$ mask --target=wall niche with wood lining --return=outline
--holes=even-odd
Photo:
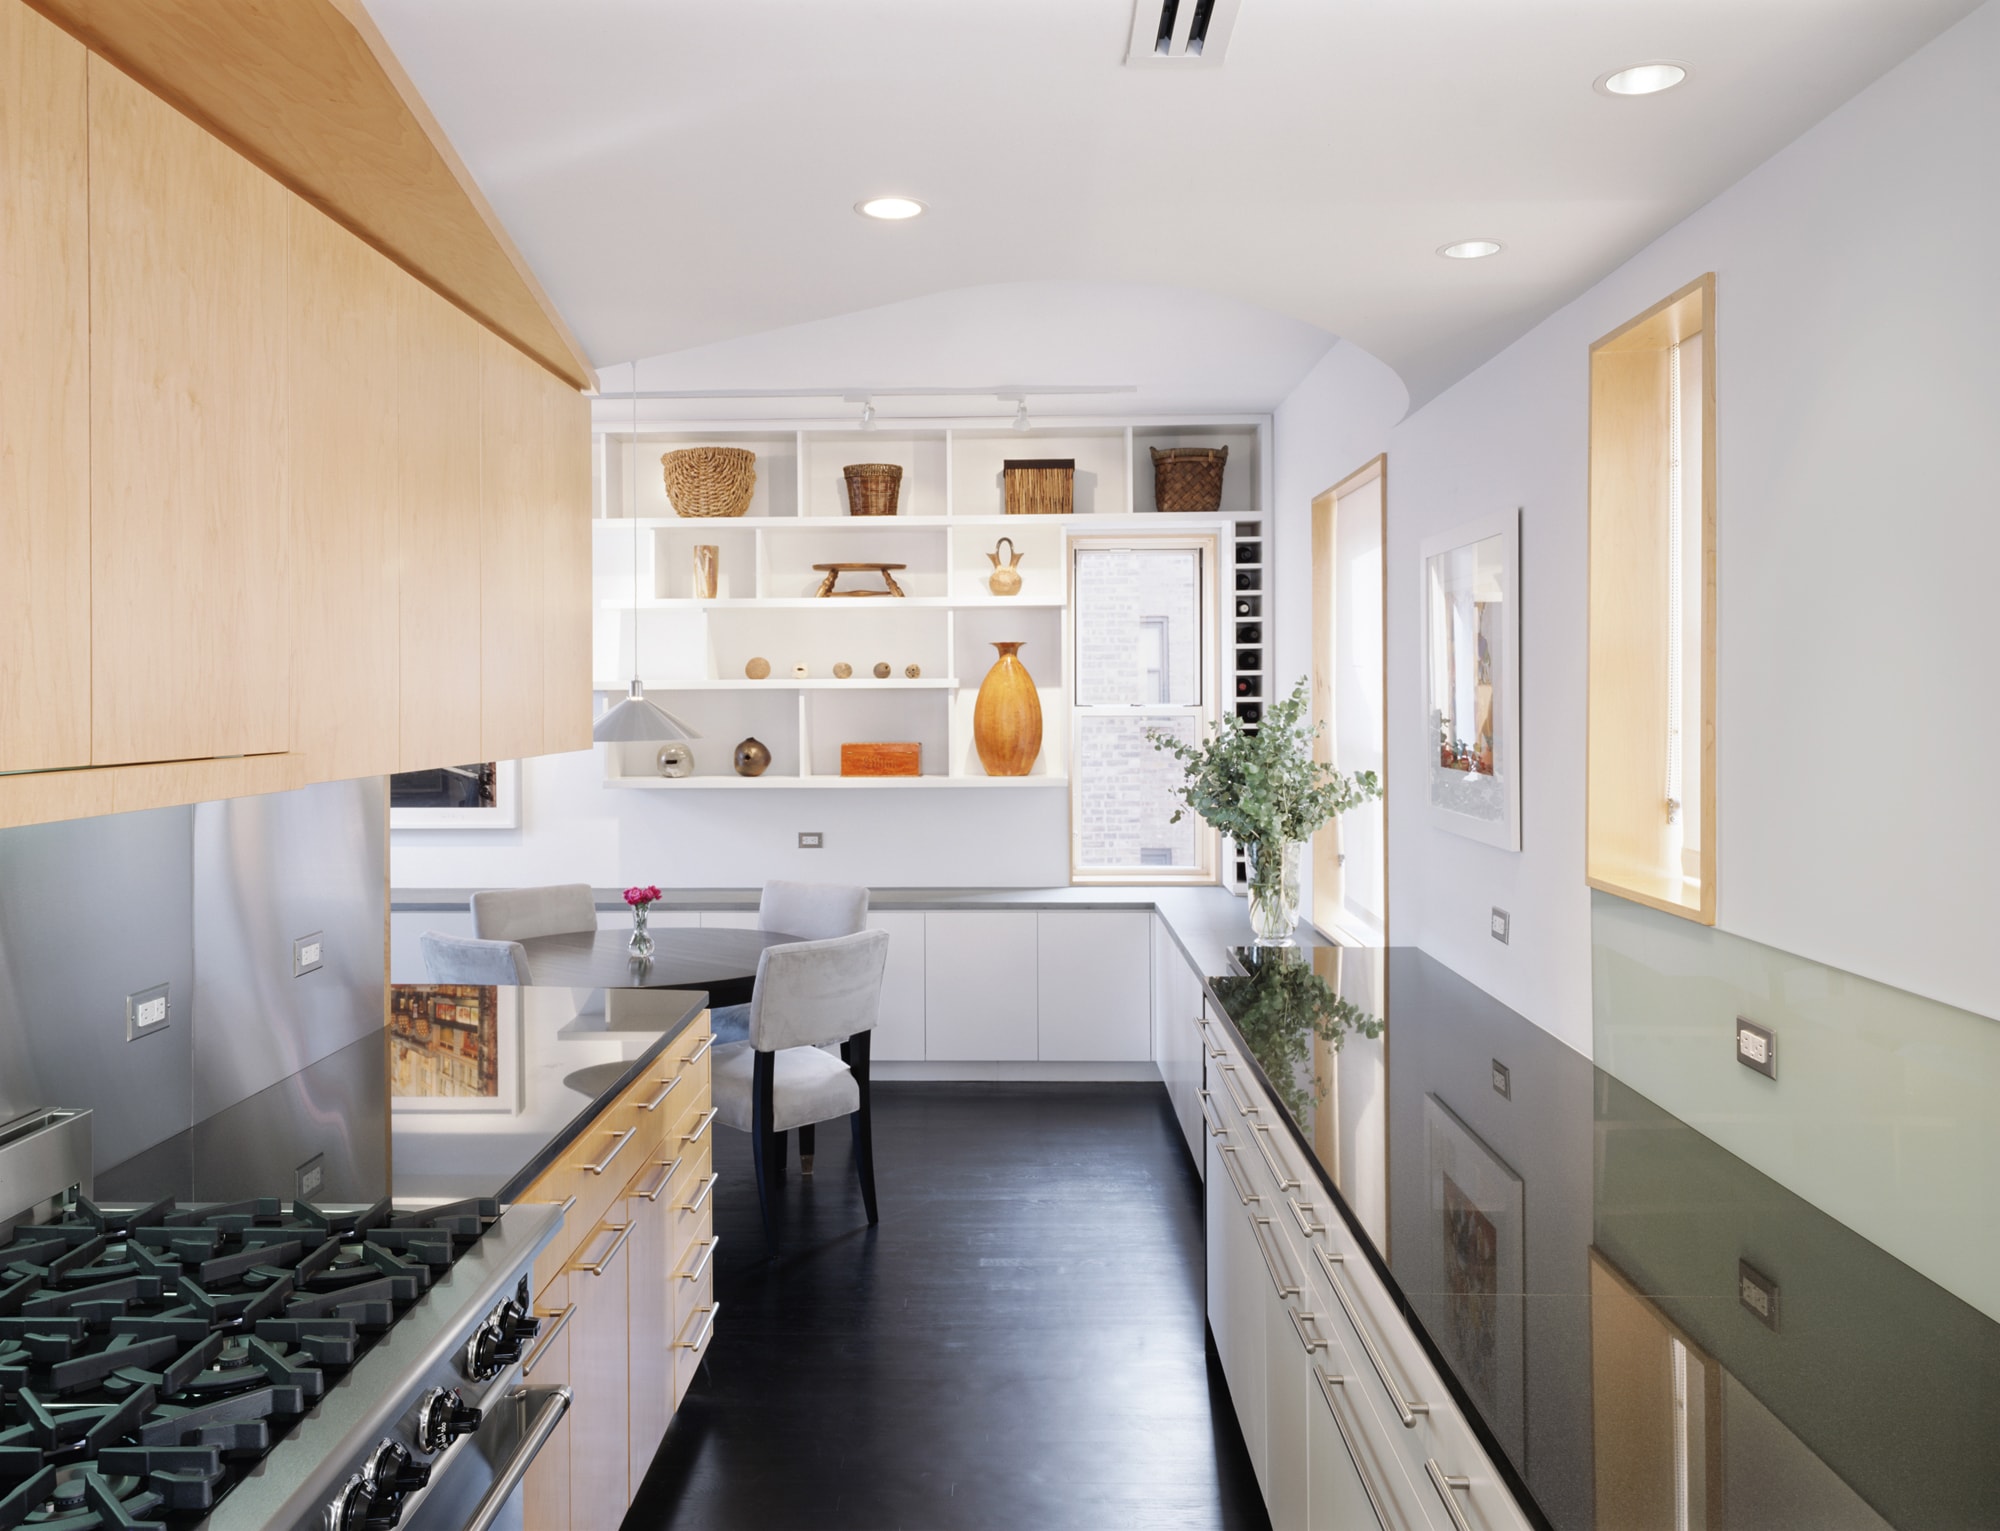
[[[1708,273],[1593,344],[1590,354],[1587,796],[1587,882],[1595,888],[1712,926],[1715,920],[1715,280]]]

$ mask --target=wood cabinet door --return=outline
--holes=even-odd
[[[544,753],[544,483],[545,437],[537,366],[499,338],[481,331],[482,474],[481,599],[479,610],[481,653],[482,760],[516,759]]]
[[[571,1417],[566,1415],[528,1470],[524,1483],[524,1526],[539,1531],[567,1531],[570,1526],[571,1473],[570,1468]],[[570,1276],[564,1272],[549,1282],[537,1297],[535,1308],[544,1329],[524,1362],[523,1380],[548,1385],[571,1383],[569,1326],[563,1315],[576,1316],[570,1308]]]
[[[0,551],[0,773],[86,766],[90,760],[89,307],[86,53],[82,46],[21,3],[0,7]]]
[[[588,399],[562,381],[534,366],[542,430],[539,508],[543,543],[543,752],[550,753],[590,749],[593,718],[593,645],[590,420]]]
[[[90,172],[91,691],[93,763],[101,765],[279,752],[288,749],[291,684],[286,472],[287,223],[291,193],[118,70],[93,55],[88,61]]]
[[[673,1226],[669,1204],[665,1199],[670,1183],[677,1183],[676,1158],[664,1158],[636,1176],[625,1208],[634,1230],[625,1255],[629,1263],[627,1300],[630,1362],[629,1481],[635,1493],[666,1433],[673,1410]]]
[[[1151,1058],[1151,915],[1138,911],[1044,911],[1037,914],[1038,1057],[1042,1060],[1143,1062]]]
[[[926,913],[925,995],[926,1057],[934,1061],[1027,1061],[1038,1057],[1036,916],[1035,912],[939,911]]]
[[[570,1363],[574,1399],[570,1412],[570,1522],[581,1531],[617,1527],[624,1518],[630,1493],[628,1400],[631,1376],[628,1311],[631,1265],[629,1236],[635,1232],[616,1219],[601,1225],[584,1242],[569,1273],[570,1295],[577,1309],[569,1327]]]

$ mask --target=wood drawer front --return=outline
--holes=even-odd
[[[712,1147],[705,1138],[701,1144],[691,1145],[683,1157],[683,1165],[676,1177],[676,1186],[671,1195],[672,1240],[670,1246],[676,1263],[693,1244],[710,1236],[713,1225],[713,1200],[717,1178],[714,1172]]]
[[[643,1164],[646,1145],[638,1141],[642,1133],[629,1112],[619,1113],[615,1105],[607,1109],[519,1199],[523,1202],[566,1206],[564,1224],[536,1261],[534,1281],[538,1289],[569,1263],[587,1234],[603,1219],[623,1193],[633,1173]]]
[[[683,1332],[697,1311],[713,1302],[714,1270],[717,1236],[709,1232],[691,1243],[676,1262],[670,1279],[673,1332],[677,1335]]]
[[[689,1312],[674,1341],[674,1403],[678,1407],[713,1339],[714,1330],[719,1318],[719,1306],[712,1298]]]
[[[697,1063],[705,1060],[711,1038],[710,1013],[704,1010],[693,1022],[663,1050],[661,1062],[674,1069],[686,1068],[692,1060]]]

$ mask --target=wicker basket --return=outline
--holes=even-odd
[[[1073,512],[1075,459],[1038,459],[1034,460],[1004,460],[1005,513],[1009,515],[1069,514]]]
[[[1227,446],[1219,448],[1197,448],[1151,449],[1155,473],[1155,495],[1157,509],[1162,512],[1212,514],[1220,509]]]
[[[848,493],[850,515],[855,516],[895,516],[898,511],[898,497],[903,468],[898,464],[866,463],[846,465],[843,469]]]
[[[666,493],[677,515],[690,518],[736,518],[746,514],[756,485],[755,453],[744,449],[707,446],[672,451],[661,457]]]

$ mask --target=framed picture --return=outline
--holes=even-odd
[[[396,984],[390,990],[389,1058],[391,1107],[396,1112],[518,1112],[521,1108],[521,1021],[519,989],[488,986]]]
[[[1524,1461],[1525,1434],[1524,1291],[1524,1182],[1434,1094],[1426,1094],[1424,1108],[1429,1292],[1431,1332],[1517,1465]]]
[[[1514,509],[1426,540],[1422,549],[1424,636],[1425,737],[1421,744],[1429,778],[1427,800],[1434,825],[1509,851],[1520,850],[1520,610],[1519,577],[1520,513]]]
[[[499,761],[437,767],[427,770],[391,775],[390,824],[391,829],[511,829],[519,827],[519,762]]]

